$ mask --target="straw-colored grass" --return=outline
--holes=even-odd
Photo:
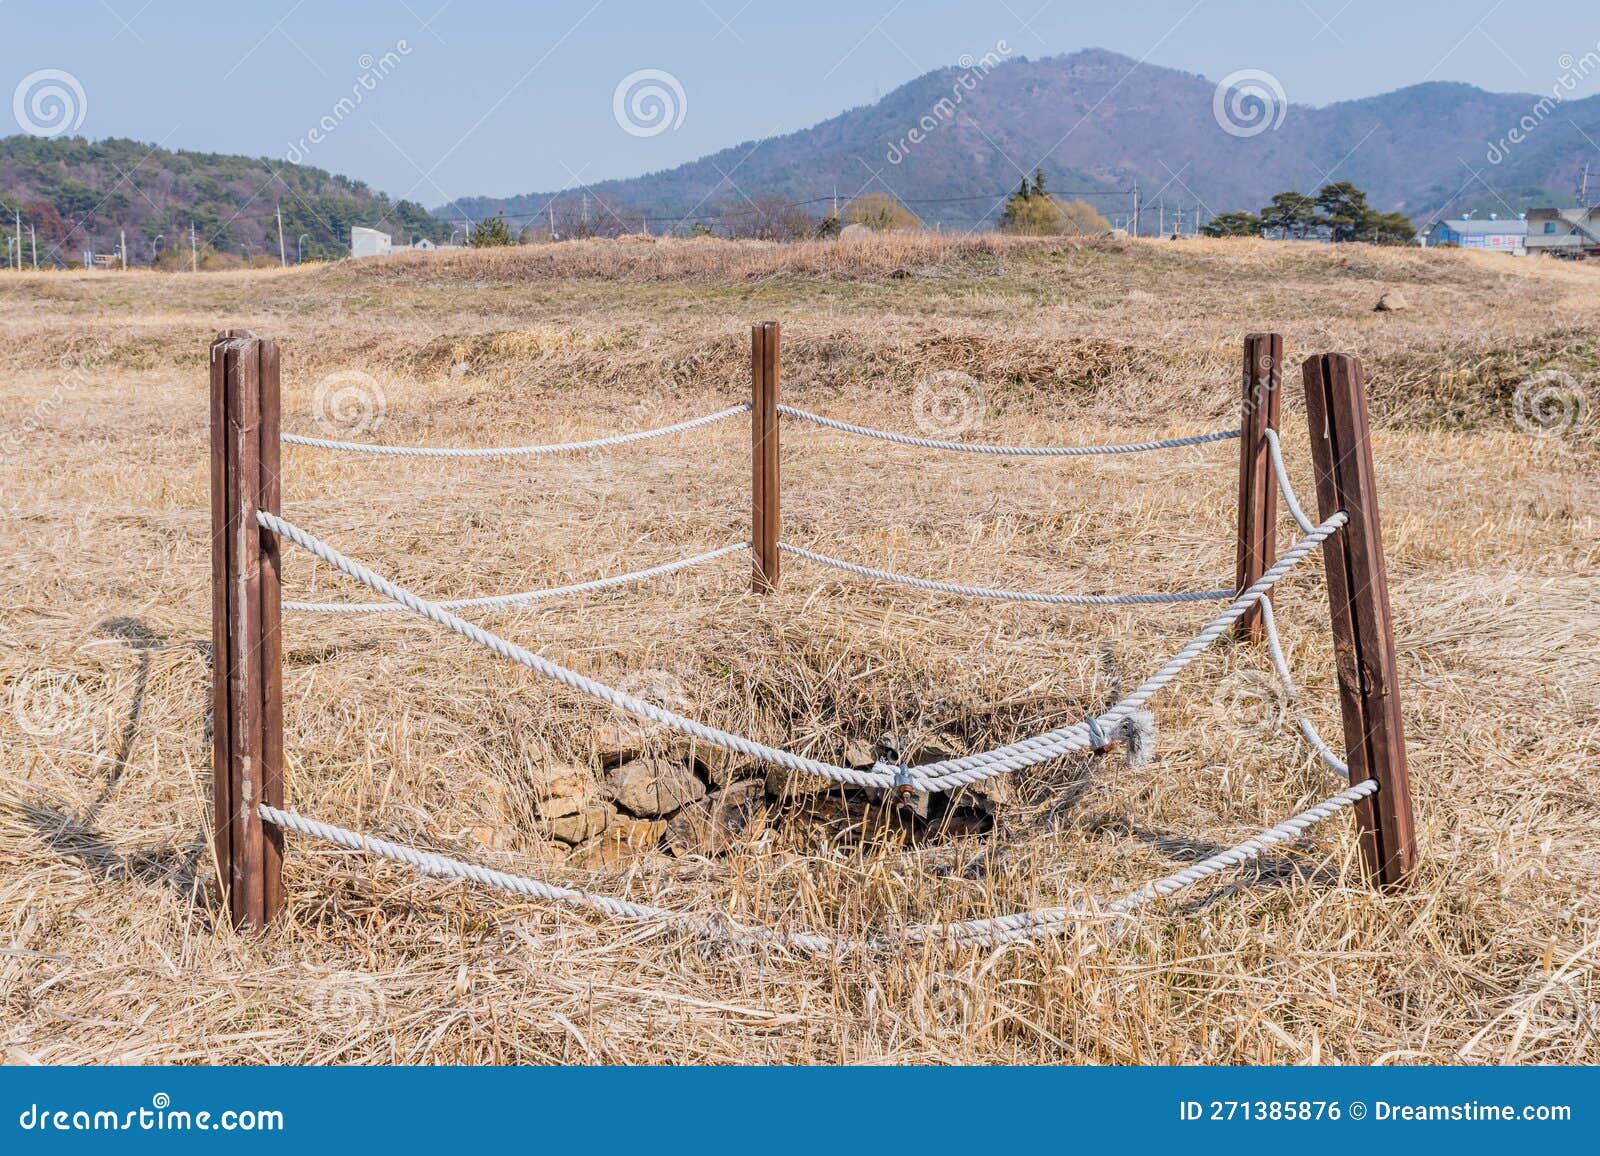
[[[1600,269],[1468,254],[1246,243],[1060,243],[901,237],[867,244],[585,243],[246,274],[22,275],[0,279],[0,526],[0,1055],[20,1062],[1595,1062],[1599,1060],[1600,684],[1595,417],[1538,437],[1514,420],[1518,384],[1555,369],[1600,405]],[[926,946],[854,963],[742,951],[450,883],[290,837],[287,917],[259,937],[217,926],[209,851],[209,600],[205,345],[218,328],[249,327],[282,343],[287,428],[318,434],[317,383],[357,370],[385,399],[376,441],[472,445],[559,440],[664,424],[745,399],[750,321],[782,320],[786,398],[833,415],[916,434],[916,387],[969,374],[985,399],[970,440],[1052,443],[1142,439],[1234,425],[1240,340],[1249,329],[1286,333],[1285,443],[1303,496],[1312,497],[1297,361],[1324,348],[1359,353],[1367,368],[1423,866],[1410,892],[1383,897],[1363,885],[1348,815],[1260,863],[1145,910],[1128,931],[960,953]],[[616,717],[417,619],[289,617],[284,644],[290,805],[329,821],[564,882],[752,923],[848,934],[1118,894],[1265,827],[1337,788],[1275,707],[1260,647],[1219,644],[1153,702],[1162,727],[1155,764],[1132,770],[1117,757],[1044,767],[1017,784],[989,830],[912,829],[837,797],[775,805],[764,836],[726,856],[558,855],[539,830],[530,785],[552,759],[592,766],[593,734]],[[1084,717],[1144,677],[1209,617],[1208,606],[1078,609],[980,603],[873,586],[789,559],[779,594],[752,597],[743,556],[660,582],[481,619],[524,645],[607,681],[671,687],[699,718],[828,759],[887,730],[964,753]],[[972,584],[1081,591],[1206,588],[1231,582],[1237,443],[1117,459],[1030,461],[919,453],[785,423],[785,538],[873,565]],[[748,536],[748,422],[601,454],[501,462],[392,460],[285,449],[285,515],[426,595],[502,593],[645,566]],[[1308,716],[1339,735],[1323,578],[1314,556],[1276,597]],[[372,595],[287,548],[288,597],[367,600]],[[1410,299],[1402,313],[1371,312],[1387,289]]]

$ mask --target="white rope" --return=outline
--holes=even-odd
[[[539,589],[516,594],[436,601],[434,605],[448,609],[476,608],[501,609],[564,596],[597,591],[662,576],[711,562],[733,553],[749,549],[752,543],[746,541],[725,546],[716,550],[646,569],[565,586]],[[334,614],[389,613],[401,611],[405,608],[393,602],[349,603],[331,603],[286,601],[281,604],[286,611]]]
[[[1101,906],[1080,904],[1072,908],[1053,907],[979,920],[914,926],[897,937],[879,936],[863,940],[749,927],[730,920],[696,916],[562,886],[382,840],[263,804],[257,807],[263,820],[276,826],[410,866],[427,876],[461,879],[518,894],[590,908],[615,917],[640,922],[656,922],[744,945],[785,945],[813,954],[834,955],[889,948],[900,942],[977,946],[1061,934],[1072,924],[1106,917],[1125,918],[1138,908],[1227,869],[1255,859],[1271,847],[1299,836],[1307,829],[1377,790],[1377,781],[1368,780],[1347,789],[1244,842]]]
[[[880,763],[868,772],[814,760],[700,723],[615,689],[530,652],[423,599],[347,557],[305,531],[275,515],[258,510],[258,523],[301,547],[381,595],[506,658],[620,710],[669,727],[716,746],[793,770],[859,786],[894,787],[908,774],[921,792],[946,791],[1093,747],[1086,721],[961,759],[906,768]],[[1345,523],[1346,516],[1341,510],[1296,544],[1169,661],[1128,696],[1095,720],[1107,733],[1179,673],[1329,535]]]
[[[1233,588],[1208,591],[1107,595],[1055,594],[965,586],[919,578],[859,565],[808,550],[780,541],[777,548],[788,554],[863,577],[925,590],[971,597],[1017,602],[1059,605],[1131,605],[1209,601],[1234,597]]]
[[[1197,445],[1240,437],[1240,430],[1233,429],[1186,437],[1134,443],[1053,447],[1007,446],[917,438],[840,421],[786,405],[780,405],[775,408],[779,413],[843,432],[912,447],[981,454],[1036,457],[1067,457],[1124,454]]]
[[[450,447],[390,446],[324,439],[289,433],[281,434],[283,443],[324,449],[392,456],[452,458],[486,458],[545,455],[607,448],[662,437],[703,427],[750,411],[753,405],[745,403],[715,413],[672,425],[655,429],[568,443],[507,447],[465,448]]]
[[[1346,762],[1337,756],[1319,734],[1312,723],[1298,709],[1299,692],[1294,682],[1281,645],[1271,599],[1265,597],[1260,604],[1269,655],[1285,692],[1287,704],[1294,716],[1300,733],[1328,767],[1346,779],[1350,779],[1350,770]]]
[[[1297,499],[1289,478],[1276,431],[1270,428],[1265,428],[1264,433],[1268,446],[1270,459],[1276,475],[1278,485],[1290,513],[1303,532],[1310,532],[1314,525],[1305,514]]]
[[[1167,662],[1124,699],[1096,719],[1106,732],[1138,709],[1205,650],[1319,544],[1346,523],[1348,517],[1340,510],[1307,535],[1266,570],[1261,579],[1241,594]],[[913,768],[922,775],[917,785],[922,790],[945,790],[979,781],[995,774],[1022,769],[1070,752],[1093,748],[1087,723],[1079,723],[981,754]]]

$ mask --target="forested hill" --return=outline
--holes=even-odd
[[[318,169],[265,158],[167,150],[131,140],[49,139],[22,135],[0,138],[0,230],[10,237],[18,209],[22,213],[25,264],[30,261],[28,229],[36,234],[40,266],[80,261],[84,251],[115,252],[120,232],[126,231],[129,264],[148,265],[165,249],[169,261],[189,262],[191,221],[203,254],[214,264],[278,256],[277,211],[281,205],[286,251],[291,263],[302,250],[306,259],[347,256],[351,225],[381,228],[403,242],[418,236],[446,240],[451,229],[414,201],[395,202],[361,182]]]

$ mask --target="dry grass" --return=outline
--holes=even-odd
[[[10,1060],[55,1062],[1594,1062],[1600,1059],[1599,822],[1592,787],[1600,731],[1594,422],[1535,438],[1511,420],[1517,383],[1549,368],[1592,382],[1600,366],[1600,270],[1464,254],[1229,243],[1048,243],[902,238],[863,246],[600,242],[259,274],[14,276],[0,283],[4,536],[0,559],[0,1048]],[[208,896],[208,600],[204,347],[217,328],[248,326],[283,343],[287,427],[313,432],[316,383],[338,370],[371,373],[388,401],[382,441],[475,444],[550,440],[662,424],[744,398],[750,320],[783,320],[788,399],[847,418],[914,432],[912,390],[935,371],[970,373],[986,392],[981,440],[1076,442],[1198,431],[1232,424],[1239,340],[1248,329],[1282,329],[1292,356],[1344,348],[1367,361],[1424,866],[1413,891],[1381,898],[1362,886],[1347,819],[1252,870],[1182,895],[1106,947],[1081,938],[963,954],[921,948],[865,967],[733,951],[449,884],[307,843],[290,844],[288,917],[260,939],[218,930]],[[588,762],[602,712],[419,622],[291,618],[284,643],[291,805],[331,821],[665,905],[835,932],[1115,894],[1264,826],[1334,789],[1291,730],[1228,710],[1265,685],[1260,650],[1221,645],[1155,701],[1163,732],[1156,764],[1057,767],[1020,788],[987,833],[908,830],[858,806],[778,806],[764,838],[730,856],[551,861],[526,792],[547,759]],[[792,562],[778,596],[749,597],[742,558],[656,584],[485,619],[515,640],[608,681],[664,670],[709,721],[828,758],[887,729],[968,751],[1083,717],[1160,662],[1204,619],[1203,607],[1077,610],[980,604],[875,588]],[[1232,572],[1232,444],[1127,459],[1030,463],[922,455],[789,424],[785,452],[785,537],[870,564],[973,583],[1091,591],[1224,585]],[[476,463],[359,459],[288,450],[285,512],[338,547],[428,594],[499,592],[581,579],[739,540],[748,532],[747,427],[732,421],[698,435],[574,459]],[[1279,612],[1312,718],[1337,733],[1322,580],[1313,562],[1282,589]],[[290,597],[368,597],[298,553],[288,563]],[[1294,469],[1307,493],[1303,412],[1291,390],[1284,425]],[[1391,288],[1412,300],[1406,313],[1370,312]]]

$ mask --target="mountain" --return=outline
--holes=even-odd
[[[1313,191],[1328,180],[1349,180],[1368,191],[1375,209],[1403,211],[1419,223],[1466,207],[1500,213],[1570,200],[1583,160],[1600,161],[1600,96],[1561,104],[1526,94],[1494,94],[1459,83],[1425,83],[1374,97],[1318,107],[1276,101],[1268,84],[1267,127],[1249,136],[1226,133],[1214,108],[1218,83],[1196,74],[1145,64],[1102,49],[1043,59],[1016,58],[928,72],[869,106],[854,108],[810,128],[760,142],[748,142],[669,170],[550,193],[463,199],[437,210],[443,217],[477,219],[499,212],[524,222],[545,217],[553,201],[559,217],[592,200],[591,216],[616,211],[638,227],[638,212],[648,212],[658,233],[674,218],[710,216],[766,197],[802,201],[871,191],[891,192],[929,222],[964,226],[997,219],[1001,197],[1038,165],[1058,192],[1094,191],[1091,201],[1109,217],[1128,213],[1134,181],[1152,214],[1159,198],[1170,211],[1257,209],[1279,190]],[[1221,109],[1249,134],[1263,106],[1247,100],[1240,110]],[[1516,145],[1508,139],[1515,128],[1527,139]]]
[[[81,260],[83,252],[114,253],[125,230],[130,264],[150,264],[160,235],[162,248],[187,265],[192,221],[203,257],[209,248],[211,262],[278,255],[277,210],[281,204],[286,252],[292,261],[300,248],[307,259],[348,256],[351,225],[376,226],[408,240],[412,234],[446,240],[451,229],[414,202],[394,202],[362,183],[318,169],[269,159],[167,150],[133,141],[15,136],[0,139],[0,230],[10,237],[15,210],[21,209],[25,247],[30,224],[37,238],[40,265]]]

